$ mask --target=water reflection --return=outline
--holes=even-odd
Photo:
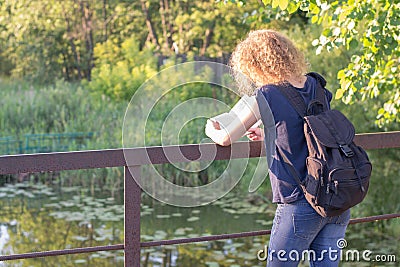
[[[124,212],[122,200],[123,192],[116,193],[114,198],[99,190],[88,190],[82,187],[68,187],[64,188],[52,187],[40,184],[6,184],[0,188],[0,251],[2,255],[80,247],[119,244],[123,243],[123,220]],[[143,202],[141,208],[141,241],[161,240],[270,229],[275,206],[265,201],[250,201],[233,192],[208,206],[193,208],[172,207],[142,196]],[[264,262],[259,262],[256,257],[257,253],[268,241],[268,236],[257,237],[182,245],[145,248],[141,250],[142,267],[192,266],[212,267],[217,266],[265,266]],[[123,251],[112,251],[87,254],[62,256],[0,263],[1,266],[124,266]],[[371,244],[378,242],[368,230],[374,225],[350,226],[347,239],[354,249],[359,243],[361,249],[365,249],[366,240]],[[342,266],[352,266],[349,262]],[[390,247],[390,243],[385,243],[386,247]]]
[[[8,233],[8,229],[6,225],[0,225],[0,251],[3,255],[4,248],[8,241],[9,241],[10,237]]]
[[[95,190],[95,196],[81,187],[69,187],[63,188],[51,187],[41,184],[18,183],[20,184],[7,184],[0,188],[1,220],[7,223],[1,224],[0,250],[2,255],[88,246],[106,245],[123,243],[123,206],[122,199],[109,197],[99,190]],[[265,219],[265,207],[255,207],[247,204],[234,196],[227,196],[225,200],[217,201],[212,205],[196,208],[184,208],[168,206],[148,198],[144,196],[141,213],[141,231],[142,241],[147,241],[201,236],[206,235],[265,229],[265,225],[270,224]],[[219,245],[213,245],[207,242],[188,246],[168,246],[152,248],[142,250],[143,266],[182,266],[180,262],[189,260],[201,251],[205,251],[209,254],[207,258],[218,257],[213,250],[232,250],[229,241],[224,241]],[[47,265],[74,266],[78,264],[85,266],[123,266],[123,251],[114,251],[79,255],[55,257],[8,262],[9,266],[42,266],[44,261]]]

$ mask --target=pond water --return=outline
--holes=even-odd
[[[0,251],[2,255],[88,246],[123,244],[123,192],[118,192],[112,199],[99,190],[90,191],[82,187],[51,187],[41,184],[6,184],[0,188]],[[153,200],[144,195],[141,213],[141,240],[145,241],[169,239],[270,229],[275,208],[273,204],[264,201],[254,205],[247,199],[235,193],[231,193],[212,204],[196,208],[182,208],[169,206]],[[190,244],[147,248],[141,250],[142,266],[260,266],[265,266],[264,262],[257,260],[257,253],[268,241],[268,236]],[[26,260],[3,262],[0,266],[123,266],[123,251],[114,251]],[[360,236],[359,228],[348,231],[352,244],[365,242],[364,236]],[[345,266],[352,266],[351,262]],[[362,266],[359,262],[355,266]]]

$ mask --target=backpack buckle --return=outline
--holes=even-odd
[[[339,145],[340,148],[342,152],[343,152],[346,157],[350,157],[354,156],[354,153],[350,147],[346,144],[342,145]]]

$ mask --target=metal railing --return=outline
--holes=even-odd
[[[141,165],[187,162],[200,160],[218,160],[253,157],[259,157],[264,155],[263,142],[257,141],[253,142],[237,142],[228,147],[223,147],[212,144],[202,144],[154,147],[147,147],[124,149],[50,153],[21,155],[0,156],[0,174],[8,174],[86,169],[125,166],[124,179],[124,244],[119,244],[104,246],[88,247],[8,255],[0,256],[0,261],[23,259],[74,254],[116,250],[124,250],[125,266],[140,266],[140,249],[146,247],[199,242],[264,235],[270,234],[270,230],[248,232],[207,236],[202,237],[144,242],[140,242],[140,221],[141,189],[133,177],[137,179],[141,176]],[[356,135],[355,142],[367,149],[400,148],[400,131],[394,132],[360,134]],[[349,224],[396,218],[400,217],[400,213],[395,213],[352,219]],[[126,162],[125,156],[131,160]]]
[[[94,132],[67,132],[65,133],[57,133],[35,134],[26,134],[22,136],[24,138],[22,140],[17,137],[12,136],[0,137],[0,152],[8,155],[15,154],[45,153],[56,151],[81,150],[87,148],[87,142],[94,137]]]

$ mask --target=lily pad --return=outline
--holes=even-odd
[[[199,220],[199,217],[196,217],[194,216],[187,219],[188,222],[193,222]]]

